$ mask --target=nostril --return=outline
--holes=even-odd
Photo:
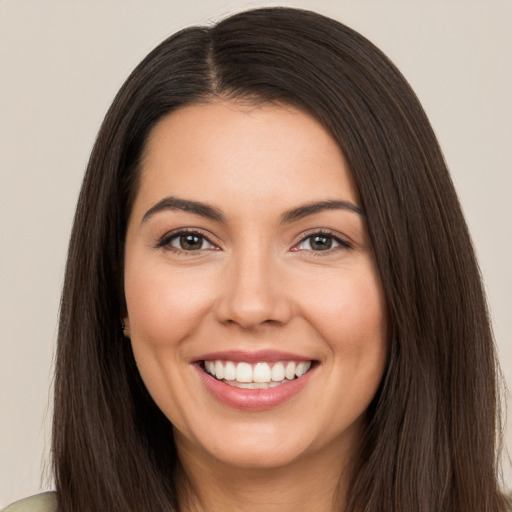
[[[261,298],[250,301],[246,299],[245,302],[236,300],[236,296],[232,298],[224,300],[218,307],[216,313],[219,322],[226,326],[231,326],[236,325],[245,329],[251,329],[262,326],[276,326],[284,324],[289,321],[292,315],[292,308],[285,298],[281,297],[269,298]]]

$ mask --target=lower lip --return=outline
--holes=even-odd
[[[200,375],[201,379],[210,393],[219,401],[233,408],[251,411],[258,411],[267,410],[283,404],[291,399],[299,393],[307,384],[311,376],[315,369],[314,367],[301,377],[275,387],[266,389],[247,389],[234,387],[216,379],[204,371],[200,364],[195,365]]]

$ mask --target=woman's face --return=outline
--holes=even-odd
[[[125,283],[128,330],[139,371],[153,399],[174,426],[177,448],[189,458],[241,467],[275,467],[323,456],[335,460],[353,453],[364,427],[364,414],[381,380],[387,355],[386,309],[382,289],[356,187],[341,150],[317,121],[294,107],[270,105],[254,107],[228,101],[185,106],[160,121],[151,133],[142,164],[140,184],[129,221],[126,240]]]

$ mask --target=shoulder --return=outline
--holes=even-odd
[[[29,497],[16,502],[8,506],[0,512],[55,512],[57,501],[55,492],[46,492],[44,493]]]

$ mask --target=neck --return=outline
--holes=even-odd
[[[328,445],[322,452],[290,463],[282,467],[250,468],[233,467],[211,458],[206,457],[198,458],[193,456],[186,442],[178,442],[180,459],[182,465],[178,483],[180,508],[181,512],[224,512],[229,509],[244,512],[329,512],[344,510],[347,487],[349,461],[352,454],[345,452],[340,454],[340,447]]]

